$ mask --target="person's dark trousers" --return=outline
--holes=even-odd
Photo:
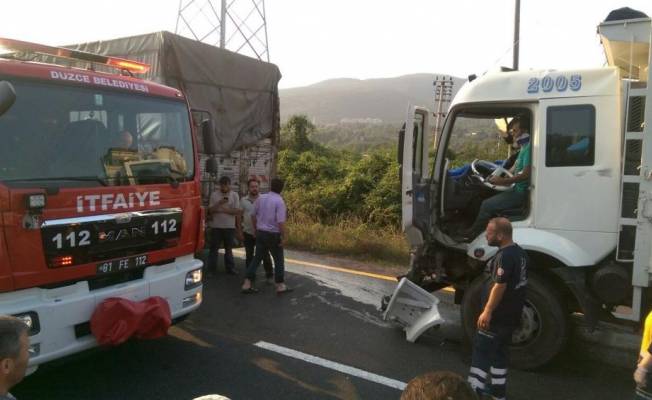
[[[253,259],[247,268],[246,276],[251,282],[255,282],[256,271],[265,254],[270,253],[274,261],[274,278],[276,283],[284,283],[284,257],[283,248],[281,245],[280,233],[269,232],[260,230],[256,232],[256,239],[255,250]]]
[[[208,268],[208,272],[212,273],[216,272],[218,252],[219,247],[222,244],[225,251],[224,258],[225,270],[228,272],[233,272],[235,266],[232,251],[235,234],[235,228],[211,228],[209,245]]]
[[[481,205],[479,212],[472,226],[467,230],[474,235],[478,234],[484,230],[489,220],[499,214],[501,210],[506,210],[521,207],[524,205],[527,199],[528,192],[518,192],[511,190],[502,192],[484,200]]]
[[[252,235],[245,232],[244,235],[244,244],[246,256],[246,266],[248,267],[253,259],[256,242],[256,237]],[[265,271],[265,275],[267,279],[272,278],[274,273],[273,270],[272,261],[269,252],[265,252],[263,259],[263,264]]]
[[[476,334],[474,341],[471,366],[468,378],[468,382],[478,395],[488,395],[497,400],[506,399],[506,386],[508,355],[508,347],[511,341],[511,334],[513,329],[493,329],[492,333],[491,331],[479,330]]]

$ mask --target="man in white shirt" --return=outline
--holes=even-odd
[[[259,197],[259,181],[253,178],[248,181],[248,195],[244,197],[240,203],[243,211],[243,218],[242,223],[244,234],[244,244],[246,255],[246,265],[248,266],[253,259],[256,241],[256,230],[252,222],[252,216],[254,212],[254,203]],[[271,257],[268,251],[266,252],[263,259],[263,263],[265,272],[266,280],[269,284],[273,283],[273,274],[274,274]]]
[[[236,275],[235,266],[232,251],[235,236],[242,240],[241,216],[242,214],[240,207],[239,197],[237,193],[231,190],[230,184],[231,184],[230,178],[226,176],[222,176],[219,181],[219,189],[212,193],[209,202],[209,209],[210,216],[208,225],[211,229],[210,233],[208,267],[208,274],[216,273],[218,250],[222,243],[225,251],[224,258],[225,269],[228,274]]]

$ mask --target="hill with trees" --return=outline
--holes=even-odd
[[[280,90],[281,112],[281,120],[286,121],[293,115],[307,115],[313,124],[318,125],[349,123],[396,124],[404,121],[408,104],[424,106],[430,109],[434,107],[435,96],[433,83],[438,75],[423,73],[390,78],[370,79],[364,80],[345,78],[328,80],[308,86]],[[464,80],[454,77],[454,93],[460,88]]]
[[[365,151],[385,146],[395,146],[397,133],[405,118],[408,105],[418,105],[434,109],[435,95],[433,83],[437,74],[413,74],[400,77],[362,80],[345,78],[329,80],[305,87],[280,90],[281,110],[281,118],[283,122],[295,115],[304,115],[314,126],[310,140],[334,148],[355,151]],[[454,78],[453,94],[462,86],[463,79]]]

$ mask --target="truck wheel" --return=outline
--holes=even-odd
[[[530,274],[528,281],[526,300],[522,315],[521,324],[512,335],[512,344],[510,348],[510,365],[515,368],[527,370],[541,367],[550,361],[561,352],[567,340],[569,329],[569,324],[562,297],[558,290],[537,275]],[[477,319],[481,311],[481,296],[484,277],[480,276],[474,280],[466,290],[462,301],[461,310],[462,327],[466,338],[471,343],[476,331]]]

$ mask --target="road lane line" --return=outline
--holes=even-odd
[[[253,344],[257,347],[283,355],[327,368],[349,375],[387,386],[401,391],[405,389],[406,383],[369,372],[353,367],[331,361],[281,346],[262,341]]]
[[[294,259],[290,258],[285,258],[285,261],[291,263],[296,264],[307,267],[313,267],[356,275],[374,278],[376,279],[397,282],[396,277],[392,276],[371,273],[339,267],[336,267],[323,264],[308,262]],[[244,257],[245,251],[233,249],[233,253],[238,255]],[[454,289],[450,287],[447,287],[440,290],[447,292],[454,292]]]
[[[298,264],[304,266],[313,267],[335,271],[348,273],[351,274],[375,278],[378,279],[396,282],[396,277],[359,271],[345,268],[329,266],[329,265],[322,264],[303,261],[290,258],[285,258],[286,263],[289,262],[294,264]],[[244,252],[240,250],[233,250],[234,254],[244,255]]]

